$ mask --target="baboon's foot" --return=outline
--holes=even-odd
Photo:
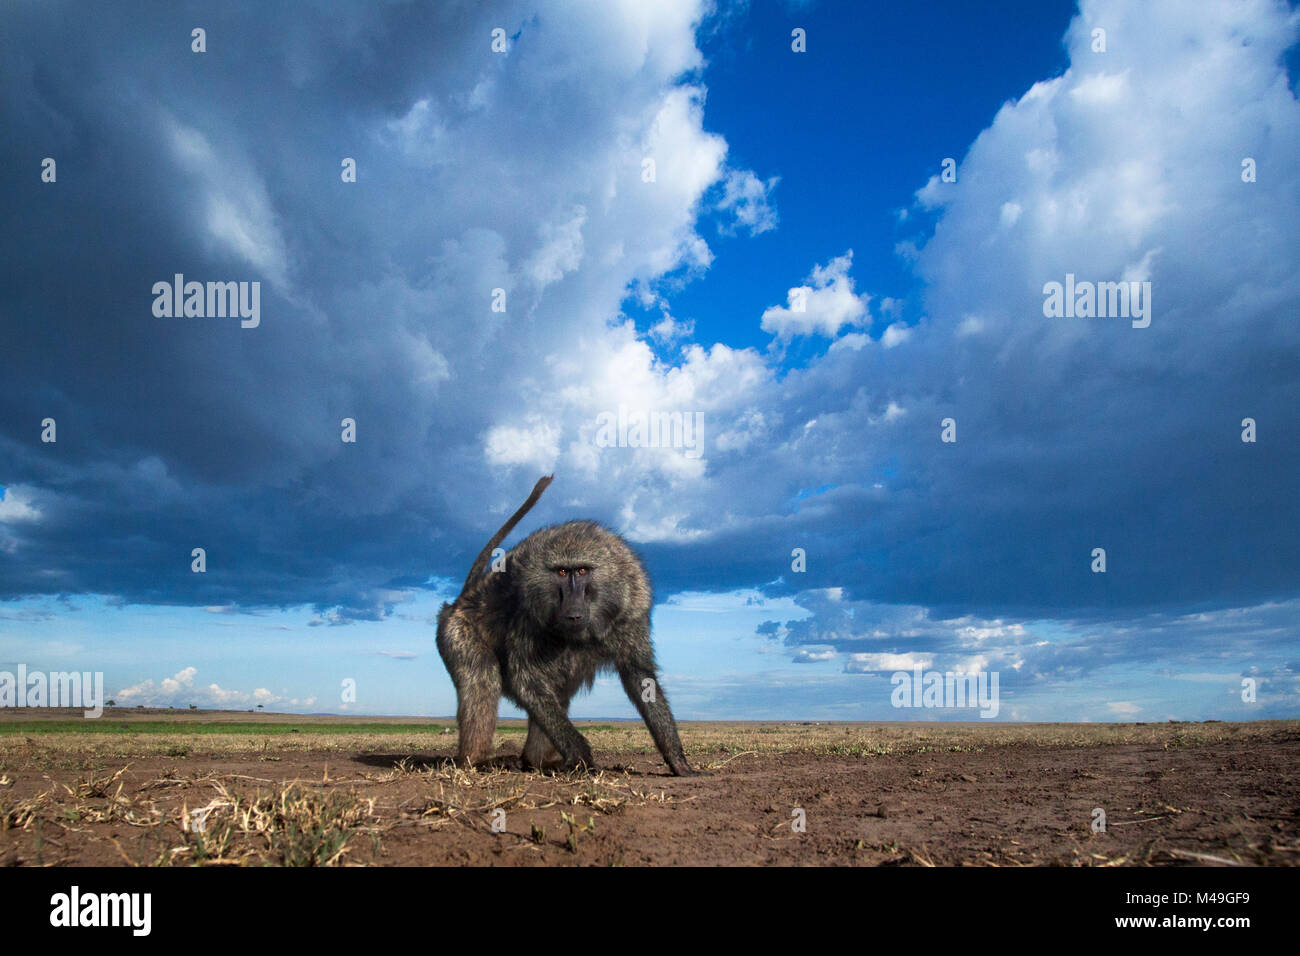
[[[479,754],[471,755],[461,754],[456,757],[454,762],[457,767],[461,769],[471,770],[485,768],[491,763],[492,754]]]

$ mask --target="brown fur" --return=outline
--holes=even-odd
[[[462,594],[439,612],[437,646],[458,691],[459,760],[471,765],[490,758],[499,700],[503,694],[530,715],[523,756],[526,765],[539,769],[556,765],[568,769],[595,766],[589,744],[568,718],[569,701],[578,690],[590,687],[598,671],[617,671],[630,698],[641,714],[671,772],[690,775],[673,716],[659,683],[650,640],[651,587],[640,560],[621,537],[591,521],[573,521],[535,531],[507,554],[504,570],[470,577]],[[476,561],[475,568],[486,567],[486,558],[546,487],[550,478],[540,481],[528,503],[511,518]]]

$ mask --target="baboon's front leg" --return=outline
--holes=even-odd
[[[658,749],[673,775],[684,776],[704,775],[691,769],[686,760],[674,718],[663,690],[659,683],[651,649],[649,619],[632,626],[628,639],[629,655],[618,664],[618,672],[625,691],[644,720]]]
[[[517,700],[528,714],[531,722],[537,724],[554,745],[563,759],[563,769],[570,770],[584,766],[591,770],[596,768],[589,743],[571,722],[567,714],[567,708],[559,693],[545,682],[542,675],[530,673],[526,669],[513,671],[510,675],[511,687]]]

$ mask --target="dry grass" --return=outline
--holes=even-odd
[[[252,865],[339,866],[391,861],[430,831],[466,827],[510,858],[540,859],[544,853],[621,862],[620,849],[610,842],[627,821],[607,819],[628,809],[669,803],[684,814],[697,810],[692,792],[659,787],[644,767],[663,769],[650,737],[638,722],[581,726],[608,768],[594,773],[523,774],[508,760],[487,769],[465,770],[444,759],[454,746],[454,734],[332,732],[327,721],[305,721],[301,732],[279,735],[176,733],[6,733],[0,720],[0,863],[67,864],[86,846],[112,861],[140,865]],[[774,755],[829,755],[873,762],[885,756],[1034,747],[1091,748],[1134,744],[1174,753],[1220,742],[1294,740],[1296,720],[1252,723],[1075,724],[919,723],[685,723],[680,729],[692,762],[707,769],[739,768],[759,756],[775,769]],[[1144,837],[1183,810],[1154,802],[1133,820],[1114,820],[1115,833],[1143,834],[1143,842],[1105,853],[1093,842],[1075,847],[1072,863],[1099,866],[1197,862],[1227,865],[1300,852],[1295,846],[1252,843],[1227,851],[1208,844],[1189,851],[1168,850]],[[847,846],[885,856],[885,864],[929,866],[944,859],[942,847],[877,845],[858,839]],[[523,725],[516,723],[496,738],[500,753],[518,753]],[[298,751],[313,751],[313,781],[291,779]],[[1022,865],[1032,858],[989,853],[971,859],[985,865]],[[509,829],[499,833],[500,814],[509,815]],[[1203,854],[1178,859],[1176,852]]]
[[[1263,721],[1251,723],[1017,724],[986,722],[813,723],[689,722],[679,725],[688,754],[801,753],[867,757],[938,750],[979,750],[989,747],[1024,745],[1086,747],[1122,744],[1154,744],[1170,749],[1220,741],[1270,737],[1282,730],[1294,730],[1296,721]],[[302,732],[264,736],[253,733],[212,734],[186,733],[179,719],[176,733],[124,734],[40,734],[6,733],[5,721],[0,721],[0,770],[22,764],[82,769],[103,761],[156,756],[193,757],[248,756],[278,762],[284,753],[339,750],[355,753],[450,753],[456,737],[433,730],[428,733],[331,733],[328,721],[304,719]],[[579,725],[595,750],[623,754],[655,754],[653,742],[642,724],[631,722]],[[523,722],[504,722],[495,742],[498,750],[518,749]],[[287,720],[281,715],[265,715],[281,723]]]
[[[1296,729],[1296,721],[1270,721],[1234,723],[1023,724],[988,722],[930,722],[882,723],[714,723],[686,724],[682,732],[690,750],[707,752],[804,753],[865,757],[934,751],[980,751],[986,748],[1008,746],[1052,746],[1089,747],[1128,744],[1156,744],[1168,749],[1222,741],[1271,737],[1281,731]],[[635,734],[623,730],[621,744],[632,745]],[[595,749],[621,749],[603,741],[599,744],[593,739]]]
[[[585,807],[602,814],[614,814],[631,804],[664,803],[671,800],[663,790],[644,789],[629,774],[603,770],[592,773],[581,772],[541,775],[504,769],[465,770],[449,762],[421,771],[404,767],[395,772],[422,776],[428,787],[429,794],[412,810],[420,819],[433,826],[457,821],[475,828],[488,828],[494,811],[531,811],[559,807]]]
[[[38,818],[39,813],[47,807],[50,801],[50,792],[43,792],[33,797],[18,799],[9,794],[0,793],[0,831],[29,828]]]
[[[0,786],[0,830],[21,829],[36,834],[37,846],[74,844],[104,830],[97,825],[120,825],[151,830],[150,853],[132,859],[113,836],[107,837],[123,860],[132,865],[248,865],[333,866],[372,862],[378,857],[384,834],[401,827],[438,828],[457,825],[490,832],[496,810],[512,813],[559,808],[569,831],[566,844],[575,854],[580,840],[594,830],[595,815],[615,814],[632,804],[672,802],[668,796],[625,773],[608,772],[542,775],[502,769],[465,770],[446,760],[427,766],[405,759],[390,770],[339,779],[281,782],[238,774],[166,772],[151,779],[132,778],[129,764],[110,771],[92,771],[73,784],[57,784],[18,799],[7,784]],[[418,794],[399,803],[356,795],[359,787],[373,793],[382,784],[395,784]]]
[[[269,864],[293,866],[332,866],[343,862],[354,836],[377,833],[374,817],[374,801],[361,800],[342,790],[327,791],[297,782],[247,790],[233,774],[225,777],[159,778],[128,791],[125,766],[109,774],[92,774],[74,786],[61,784],[20,799],[0,789],[0,830],[21,829],[37,833],[37,843],[63,844],[52,835],[76,839],[104,823],[156,830],[159,849],[154,859],[125,859],[130,865],[241,864]],[[211,795],[192,810],[186,800],[171,808],[154,796],[172,788],[197,786],[210,788]]]
[[[252,863],[292,866],[334,866],[343,863],[353,838],[362,835],[378,836],[373,800],[361,800],[341,790],[321,790],[295,782],[249,793],[222,781],[213,781],[214,794],[204,805],[191,809],[183,803],[180,814],[180,828],[185,842],[168,850],[157,862],[167,865],[190,862],[200,864],[241,864]]]

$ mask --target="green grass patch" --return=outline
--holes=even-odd
[[[0,737],[10,735],[73,734],[140,735],[158,734],[173,735],[241,735],[264,736],[294,734],[328,735],[343,734],[385,734],[390,735],[441,734],[444,729],[456,730],[454,724],[374,722],[307,722],[301,723],[279,722],[175,720],[123,720],[107,719],[7,721],[0,722]],[[524,734],[526,726],[499,725],[495,731],[500,734]],[[579,723],[579,729],[585,732],[616,730],[616,726],[607,724],[587,725]]]
[[[0,735],[81,734],[99,734],[122,735],[145,734],[183,735],[196,734],[231,735],[340,734],[440,734],[445,725],[414,723],[344,723],[340,722],[303,724],[254,722],[140,721],[91,720],[62,720],[16,721],[0,723]],[[522,728],[500,728],[504,732],[522,732]]]

